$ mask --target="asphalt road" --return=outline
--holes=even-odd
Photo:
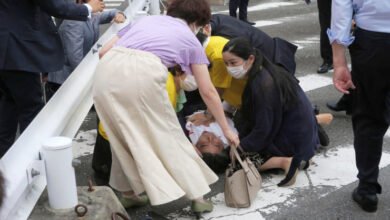
[[[245,209],[232,209],[225,206],[223,200],[223,178],[212,186],[212,192],[207,195],[215,205],[215,212],[202,216],[206,219],[390,219],[390,196],[389,189],[390,161],[389,136],[386,135],[384,146],[380,175],[380,182],[383,187],[383,193],[379,197],[380,201],[378,211],[373,214],[364,213],[351,199],[351,193],[357,183],[356,178],[357,171],[354,164],[353,139],[350,117],[342,113],[334,113],[334,122],[325,128],[331,139],[330,147],[324,149],[320,149],[308,171],[300,172],[296,184],[287,188],[279,188],[275,186],[283,177],[282,173],[270,172],[263,174],[263,187],[251,208]],[[320,107],[321,112],[331,112],[325,107],[326,102],[338,99],[340,95],[333,87],[331,83],[331,73],[320,75],[316,73],[317,67],[322,63],[319,50],[319,26],[316,0],[307,6],[303,0],[250,0],[249,20],[257,22],[257,27],[274,37],[280,37],[300,46],[296,55],[297,67],[296,76],[300,79],[301,84],[312,103]],[[82,166],[77,169],[77,185],[86,185],[89,177],[93,173],[90,167],[91,157],[96,131],[95,113],[91,111],[75,139],[76,147],[84,150],[76,149],[78,157],[82,160]],[[188,207],[189,201],[184,198],[162,206],[133,209],[127,210],[133,219],[140,219],[148,212],[158,213],[161,217],[154,216],[154,219],[193,219]],[[226,6],[212,8],[214,12],[220,12],[226,10]]]

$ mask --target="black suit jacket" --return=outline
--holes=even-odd
[[[31,72],[52,72],[61,69],[64,63],[64,53],[59,35],[54,24],[51,16],[69,19],[85,21],[88,17],[88,9],[83,5],[67,2],[64,0],[0,0],[0,70],[15,70]]]
[[[210,22],[212,30],[212,35],[217,36],[221,36],[229,39],[239,37],[243,37],[248,39],[252,46],[260,50],[263,54],[266,57],[274,63],[280,65],[286,69],[290,73],[294,74],[296,69],[295,54],[298,47],[280,38],[273,38],[268,35],[259,29],[252,26],[247,23],[230,16],[226,15],[218,14],[213,14]]]

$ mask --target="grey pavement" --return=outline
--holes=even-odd
[[[352,146],[353,140],[350,117],[343,112],[334,114],[334,122],[325,128],[331,139],[330,147],[324,149],[320,149],[308,171],[300,172],[296,185],[286,188],[279,188],[274,186],[283,177],[282,173],[272,172],[262,174],[264,180],[263,187],[251,209],[244,209],[240,210],[224,207],[222,194],[223,190],[223,176],[216,184],[212,185],[212,192],[207,195],[213,201],[216,206],[215,212],[204,216],[204,219],[390,219],[390,184],[389,180],[390,172],[390,159],[389,137],[386,136],[383,149],[384,153],[380,175],[380,182],[383,187],[383,192],[379,197],[380,201],[378,211],[372,215],[364,212],[351,200],[351,193],[356,185],[356,171]],[[311,5],[306,5],[303,0],[251,0],[249,5],[257,10],[249,11],[249,20],[258,22],[259,28],[274,37],[280,37],[297,44],[300,48],[296,54],[297,68],[296,76],[315,86],[322,80],[328,82],[331,78],[331,73],[320,75],[316,73],[317,67],[322,63],[319,50],[319,27],[316,1],[312,1]],[[93,175],[91,168],[91,151],[96,128],[95,113],[91,112],[87,117],[75,140],[80,145],[85,145],[87,149],[80,158],[83,165],[77,169],[77,184],[81,186],[86,185],[89,177]],[[134,219],[141,219],[148,212],[158,213],[160,217],[155,215],[153,219],[194,219],[189,210],[189,201],[183,198],[177,201],[161,206],[153,207],[149,206],[141,208],[128,210],[129,215]],[[323,85],[305,91],[311,101],[320,107],[321,112],[330,112],[325,105],[327,101],[339,99],[340,95],[329,82]],[[226,6],[213,7],[213,12],[227,10]]]

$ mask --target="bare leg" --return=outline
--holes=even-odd
[[[333,115],[329,113],[324,113],[316,115],[317,123],[323,125],[329,125],[332,121],[333,119]]]
[[[286,172],[288,171],[291,164],[292,158],[293,157],[272,157],[262,165],[259,168],[260,171],[264,171],[266,170],[279,168],[284,170]]]
[[[265,163],[259,168],[261,172],[262,171],[270,169],[279,168],[283,169],[285,171],[286,175],[285,179],[284,179],[277,185],[280,186],[289,186],[294,184],[298,173],[298,167],[296,161],[294,162],[292,157],[272,157]],[[293,161],[295,165],[292,166],[297,167],[293,169],[295,170],[290,171],[290,168]]]

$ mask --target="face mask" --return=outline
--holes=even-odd
[[[192,24],[191,26],[190,24],[190,29],[192,30],[195,35],[197,35],[201,28],[202,27],[198,27],[194,25],[196,24]]]
[[[227,70],[232,77],[238,79],[243,79],[247,72],[248,71],[244,69],[244,64],[243,64],[239,66],[235,66],[231,67],[229,66],[228,65]]]
[[[196,36],[198,34],[201,28],[202,27],[196,27],[194,33]]]
[[[203,48],[207,48],[208,45],[210,41],[210,36],[208,36],[205,40],[203,44]]]
[[[180,86],[183,90],[188,91],[193,91],[197,89],[198,88],[194,77],[195,76],[187,74],[186,78],[183,80],[180,79]]]

